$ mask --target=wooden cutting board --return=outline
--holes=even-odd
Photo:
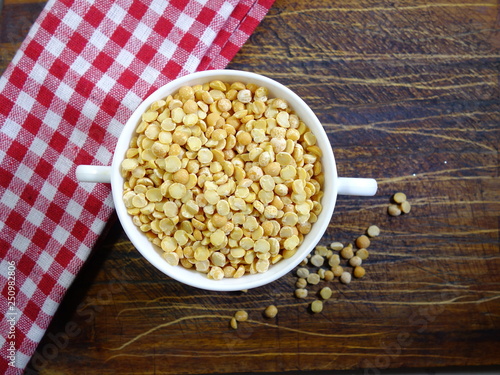
[[[193,289],[164,276],[150,266],[131,245],[116,221],[109,223],[109,232],[103,237],[67,295],[31,362],[29,373],[52,374],[195,374],[249,372],[320,371],[359,369],[373,375],[386,368],[499,365],[500,307],[499,201],[500,197],[499,162],[500,129],[499,76],[500,57],[499,4],[495,1],[375,1],[277,0],[270,12],[228,68],[256,71],[278,80],[297,92],[315,111],[329,135],[341,177],[374,177],[380,185],[376,197],[339,197],[331,223],[320,244],[328,246],[332,241],[351,243],[372,224],[380,226],[381,234],[370,244],[365,277],[345,285],[336,280],[309,287],[309,298],[301,300],[294,297],[296,276],[292,273],[269,285],[245,292],[219,293]],[[16,20],[32,21],[44,4],[9,0],[4,6],[2,22],[2,68],[16,49],[26,28]],[[386,214],[391,196],[398,191],[405,192],[413,210],[396,218]],[[323,286],[329,286],[334,292],[321,313],[312,315],[309,306]],[[228,322],[237,310],[247,310],[250,318],[233,331]],[[262,312],[271,303],[280,309],[276,319],[263,318]]]

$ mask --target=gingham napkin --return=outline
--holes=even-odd
[[[14,374],[22,372],[39,343],[67,289],[84,263],[113,210],[109,186],[105,184],[79,184],[75,178],[75,167],[80,164],[109,165],[116,142],[124,123],[141,101],[158,87],[181,75],[201,70],[224,68],[250,35],[271,6],[272,0],[50,0],[0,81],[0,308],[2,315],[0,323],[0,373]]]

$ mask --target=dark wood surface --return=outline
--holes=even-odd
[[[500,193],[499,170],[500,119],[499,86],[500,49],[499,5],[497,1],[375,1],[277,0],[263,22],[228,67],[249,70],[270,76],[289,86],[309,103],[327,129],[341,176],[376,177],[380,188],[375,198],[339,197],[336,210],[321,244],[327,245],[334,240],[350,243],[371,224],[379,225],[382,234],[371,243],[366,276],[346,286],[336,280],[309,288],[311,296],[301,301],[293,296],[295,276],[290,274],[270,285],[246,292],[218,293],[194,289],[165,277],[150,266],[131,245],[115,218],[68,293],[30,365],[30,372],[45,374],[195,374],[248,372],[321,371],[364,369],[364,373],[375,373],[386,368],[500,365],[500,272],[499,231]],[[2,66],[3,70],[44,3],[9,0],[4,5],[1,29]],[[386,212],[392,193],[405,191],[413,209],[407,216],[391,217]],[[335,293],[320,314],[310,314],[309,305],[320,287],[329,285]],[[229,327],[229,318],[240,308],[249,312],[249,320],[234,330]],[[268,304],[276,304],[280,313],[272,320],[261,315]]]

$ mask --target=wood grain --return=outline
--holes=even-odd
[[[5,0],[2,8],[0,5],[0,74],[3,73],[19,48],[22,42],[28,33],[33,24],[45,5],[45,1],[17,0]]]
[[[327,371],[358,368],[373,374],[384,368],[500,365],[497,352],[500,334],[500,271],[499,237],[500,187],[499,172],[500,116],[499,87],[500,45],[499,6],[497,1],[375,1],[277,0],[270,12],[228,68],[256,71],[282,82],[302,96],[320,118],[329,136],[341,176],[377,178],[380,188],[375,198],[339,197],[333,217],[321,244],[327,245],[334,240],[350,243],[371,224],[377,224],[383,232],[371,244],[366,277],[345,286],[336,281],[328,283],[335,293],[321,314],[310,314],[309,305],[322,285],[311,287],[308,299],[300,301],[293,296],[295,276],[291,273],[273,284],[243,293],[218,293],[199,290],[177,283],[150,267],[132,246],[115,219],[72,286],[32,361],[28,373],[53,374],[189,374],[250,372]],[[391,217],[385,213],[392,193],[404,190],[413,208],[407,216]],[[250,318],[235,331],[229,327],[229,318],[240,308],[249,312]],[[279,313],[275,319],[265,319],[261,314],[268,304],[278,305]],[[36,14],[39,4],[28,2],[21,5]],[[15,27],[4,16],[2,29]],[[13,52],[18,42],[9,44]]]

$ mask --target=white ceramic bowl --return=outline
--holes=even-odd
[[[158,89],[139,105],[126,124],[119,138],[110,167],[77,166],[77,178],[83,182],[111,182],[113,199],[119,220],[130,240],[138,250],[152,265],[165,274],[183,283],[202,289],[218,291],[235,291],[258,287],[269,283],[288,273],[306,257],[321,239],[329,224],[334,210],[337,194],[362,195],[374,195],[377,189],[377,185],[374,179],[348,178],[339,178],[331,146],[323,127],[313,112],[303,100],[288,88],[270,78],[250,72],[229,70],[212,70],[191,74],[177,79]],[[217,79],[226,82],[235,82],[252,83],[269,88],[269,98],[276,97],[285,99],[301,119],[316,136],[318,145],[323,151],[322,161],[325,177],[324,196],[321,202],[323,208],[316,223],[313,224],[311,232],[306,235],[303,242],[293,257],[283,260],[271,266],[267,272],[252,275],[246,274],[239,279],[225,278],[221,280],[208,279],[206,274],[182,267],[169,265],[162,256],[163,251],[152,244],[140,230],[133,224],[131,216],[127,212],[122,200],[123,188],[123,179],[120,173],[120,166],[133,135],[142,115],[153,102],[176,92],[183,86],[191,86],[205,83]]]

